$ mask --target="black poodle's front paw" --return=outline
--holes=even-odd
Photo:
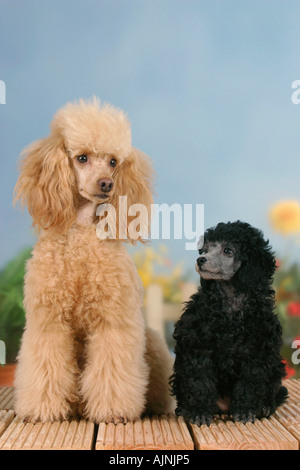
[[[177,405],[177,407],[175,410],[175,414],[178,416],[182,416],[185,420],[185,421],[198,426],[205,425],[210,425],[214,421],[214,417],[217,413],[218,409],[215,407],[191,408],[187,408]]]
[[[275,411],[275,407],[273,406],[264,406],[263,408],[262,406],[261,412],[259,416],[259,418],[269,418]]]
[[[189,422],[192,424],[196,424],[198,426],[205,425],[209,426],[213,421],[213,415],[207,414],[200,414],[202,415],[197,415],[191,418],[189,418]]]
[[[244,411],[238,412],[239,411],[235,412],[234,412],[232,416],[234,421],[237,422],[241,422],[244,424],[248,423],[246,422],[250,422],[254,423],[257,415],[253,412],[249,411],[243,412]]]

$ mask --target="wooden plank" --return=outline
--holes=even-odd
[[[4,433],[0,438],[0,450],[4,449],[5,448],[12,448],[14,443],[17,439],[25,425],[21,419],[17,417],[15,417],[11,424],[9,426]]]
[[[201,450],[273,450],[277,449],[288,450],[298,450],[298,443],[294,436],[285,429],[275,418],[256,420],[255,423],[237,423],[225,418],[217,419],[210,426],[204,425],[199,427],[195,425],[189,424],[190,430],[194,440],[196,449]]]
[[[217,449],[223,450],[246,449],[284,449],[293,450],[300,449],[300,380],[292,379],[284,380],[284,385],[289,389],[289,399],[286,404],[278,408],[274,416],[268,419],[256,420],[255,423],[248,423],[245,425],[241,423],[235,423],[225,416],[221,419],[217,419],[209,426],[199,426],[188,424],[190,431],[195,443],[195,448],[204,450]]]
[[[144,419],[117,425],[100,423],[97,434],[96,449],[101,450],[107,449],[126,450],[134,449],[173,450],[186,450],[195,448],[204,450],[209,449],[300,449],[300,380],[288,379],[283,382],[289,391],[289,401],[278,409],[272,418],[259,420],[254,423],[235,423],[226,416],[216,420],[211,426],[204,426],[186,425],[182,417],[168,416],[145,417]],[[51,423],[25,423],[19,418],[14,415],[13,406],[14,402],[13,387],[0,387],[0,449],[91,449],[94,441],[95,426],[91,422],[75,420]]]
[[[14,419],[6,429],[0,438],[0,449],[5,450],[88,450],[92,449],[94,434],[94,424],[83,420],[79,421],[75,420],[50,423],[24,423],[20,418],[16,417]]]
[[[14,407],[14,388],[12,387],[6,387],[6,386],[0,388],[0,410],[12,410]]]
[[[148,416],[140,420],[129,422],[125,424],[108,424],[100,423],[96,441],[96,450],[154,450],[194,450],[194,445],[185,423],[183,419],[172,416]]]
[[[142,449],[144,445],[144,441],[143,424],[141,420],[139,420],[137,421],[132,423],[133,427],[133,444],[136,449]],[[128,445],[128,440],[127,443]]]
[[[14,413],[12,410],[8,411],[4,410],[0,410],[0,436],[3,434],[6,429],[14,419]]]
[[[287,387],[288,389],[289,394],[289,398],[288,402],[291,403],[291,402],[300,404],[300,379],[287,379],[283,381],[283,385]]]
[[[288,379],[284,381],[284,385],[288,388],[289,396],[288,402],[278,408],[274,416],[279,422],[285,428],[297,439],[298,443],[298,447],[300,450],[300,379]]]
[[[72,449],[83,449],[87,450],[91,449],[94,444],[95,427],[94,423],[88,421],[82,420],[81,420],[79,424],[73,439],[72,445]]]
[[[300,399],[297,404],[293,402],[288,401],[288,402],[277,409],[274,417],[297,439],[299,448],[300,450]]]

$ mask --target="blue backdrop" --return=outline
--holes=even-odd
[[[1,0],[0,5],[0,79],[6,83],[6,104],[0,104],[0,208],[1,224],[0,262],[1,266],[23,247],[35,243],[28,214],[12,207],[12,195],[17,176],[17,161],[22,148],[34,140],[46,135],[53,115],[66,102],[95,95],[126,111],[132,124],[133,143],[153,158],[157,172],[156,203],[205,204],[205,227],[221,221],[241,219],[262,228],[277,251],[285,250],[284,240],[273,232],[268,221],[268,209],[280,199],[293,198],[299,200],[300,148],[300,106],[292,103],[292,82],[300,78],[300,54],[300,1],[242,0],[96,0]],[[193,266],[196,254],[184,250],[185,241],[171,241],[167,243],[174,261],[184,259],[187,267]]]

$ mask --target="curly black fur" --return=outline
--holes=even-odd
[[[202,249],[198,261],[201,283],[197,293],[191,296],[180,319],[175,326],[174,334],[176,355],[173,374],[170,380],[172,394],[176,396],[177,402],[176,414],[181,415],[191,422],[199,425],[211,423],[214,415],[222,412],[218,405],[222,399],[229,397],[230,403],[228,412],[235,421],[253,421],[257,418],[268,417],[287,399],[287,389],[281,385],[281,381],[286,375],[280,352],[282,341],[282,332],[280,323],[274,312],[274,292],[271,287],[275,266],[275,259],[268,242],[264,240],[262,232],[246,223],[238,221],[233,223],[220,223],[214,228],[207,229],[204,236],[204,247],[221,246],[222,256],[231,256],[235,259],[226,262],[235,263],[236,271],[229,280],[217,279],[218,273],[213,280],[201,272],[206,261],[206,251]]]

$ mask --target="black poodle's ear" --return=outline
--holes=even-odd
[[[253,229],[252,235],[242,248],[241,259],[241,267],[235,276],[235,283],[239,285],[240,289],[246,291],[253,290],[258,290],[261,288],[266,288],[271,286],[276,268],[276,260],[271,248],[268,240],[264,240],[262,233],[258,229]]]

